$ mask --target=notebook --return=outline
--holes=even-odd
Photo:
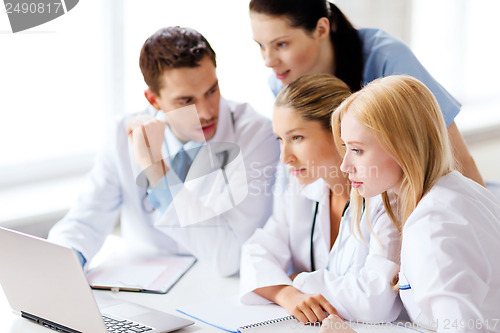
[[[137,304],[117,300],[108,293],[101,292],[94,295],[88,283],[76,253],[73,249],[57,245],[42,239],[0,227],[0,283],[13,312],[36,323],[51,329],[66,333],[102,333],[113,332],[105,327],[114,321],[117,327],[127,325],[133,325],[137,332],[143,330],[156,333],[169,332],[194,324],[191,320],[157,311]],[[126,323],[131,320],[131,324]]]
[[[319,331],[320,323],[305,325],[301,323],[292,316],[287,313],[283,308],[275,304],[253,305],[245,305],[240,302],[237,296],[224,298],[186,305],[178,308],[177,311],[195,320],[212,326],[226,332],[235,333],[254,333],[297,332],[310,333]],[[363,333],[364,332],[405,332],[410,333],[423,332],[431,332],[408,322],[381,324],[377,325],[349,322],[349,326],[357,332]]]
[[[135,255],[106,261],[91,269],[87,273],[87,278],[91,287],[95,289],[110,289],[114,291],[128,291],[154,293],[158,293],[162,294],[167,293],[180,278],[192,267],[196,260],[194,256],[157,256]]]

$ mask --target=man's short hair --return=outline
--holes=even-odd
[[[146,40],[141,50],[139,63],[145,81],[149,88],[156,94],[163,88],[160,79],[165,70],[170,69],[186,67],[194,68],[198,66],[201,59],[207,55],[216,67],[216,56],[214,51],[203,35],[191,28],[175,26],[170,26],[159,30]]]

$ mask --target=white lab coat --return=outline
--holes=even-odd
[[[462,175],[456,170],[442,177],[421,201],[409,217],[403,229],[402,240],[400,282],[400,296],[411,320],[424,327],[443,332],[500,332],[500,202],[486,189]]]
[[[361,230],[366,243],[355,229],[355,237],[351,231],[351,209],[347,210],[341,222],[338,236],[330,252],[329,186],[321,179],[305,187],[297,183],[296,177],[290,177],[288,185],[284,191],[276,190],[275,203],[272,216],[263,229],[257,229],[255,233],[243,246],[240,273],[240,295],[242,303],[253,304],[264,304],[270,302],[252,291],[258,288],[276,285],[291,285],[307,294],[322,294],[338,311],[341,316],[348,320],[359,320],[369,322],[385,322],[395,320],[401,309],[400,301],[391,286],[391,282],[398,272],[400,243],[399,233],[386,214],[379,197],[372,199],[367,206],[374,231],[383,247],[371,233],[364,217]],[[315,202],[319,202],[314,238],[314,250],[316,271],[311,273],[310,250],[310,238],[315,206]],[[288,276],[302,271],[292,282]],[[277,188],[283,186],[281,182],[282,177],[278,175]]]
[[[125,116],[115,127],[97,158],[94,166],[89,175],[88,189],[82,194],[66,216],[50,231],[49,240],[79,250],[89,262],[100,248],[120,217],[122,235],[128,244],[133,244],[137,247],[168,254],[193,254],[202,262],[212,266],[219,274],[225,276],[238,272],[241,245],[256,229],[264,224],[272,211],[272,201],[271,188],[274,182],[274,170],[279,157],[279,145],[272,132],[270,121],[257,113],[247,104],[233,102],[221,98],[218,125],[215,136],[208,142],[230,142],[239,145],[246,168],[246,177],[250,189],[247,196],[238,206],[208,220],[186,227],[157,228],[158,220],[163,217],[149,204],[144,186],[137,186],[136,181],[140,168],[130,153],[132,151],[126,131],[127,120],[138,114]],[[155,109],[150,108],[141,113],[154,116]],[[203,209],[192,204],[189,209]]]

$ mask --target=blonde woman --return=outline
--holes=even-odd
[[[497,262],[500,255],[500,204],[490,192],[453,169],[453,158],[443,117],[435,98],[428,88],[417,79],[407,76],[390,76],[375,81],[345,100],[333,115],[332,120],[336,144],[345,151],[341,169],[348,174],[352,184],[351,203],[355,210],[361,209],[362,197],[368,198],[382,194],[387,213],[402,232],[401,261],[399,276],[399,291],[401,299],[412,321],[424,327],[442,332],[500,332],[500,267]],[[334,325],[325,325],[324,332],[335,332]],[[339,322],[339,317],[331,317],[329,324]],[[389,199],[392,195],[397,198],[391,203]]]
[[[341,158],[335,146],[331,129],[331,113],[351,93],[344,82],[328,74],[311,74],[301,77],[287,85],[277,97],[273,116],[273,129],[280,142],[282,163],[288,168],[286,184],[276,184],[273,214],[263,229],[258,229],[242,247],[241,278],[241,301],[248,304],[278,303],[302,322],[315,322],[323,320],[327,314],[338,313],[345,319],[375,322],[385,322],[393,320],[399,315],[401,305],[390,283],[399,269],[399,232],[384,212],[383,205],[380,198],[367,202],[365,209],[372,220],[374,238],[364,220],[359,228],[351,229],[352,210],[348,203],[350,187],[349,181],[340,170]]]

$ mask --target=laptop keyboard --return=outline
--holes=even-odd
[[[111,318],[104,316],[102,316],[105,324],[109,333],[137,333],[146,332],[152,330],[152,328],[130,321],[124,320],[119,320]]]

